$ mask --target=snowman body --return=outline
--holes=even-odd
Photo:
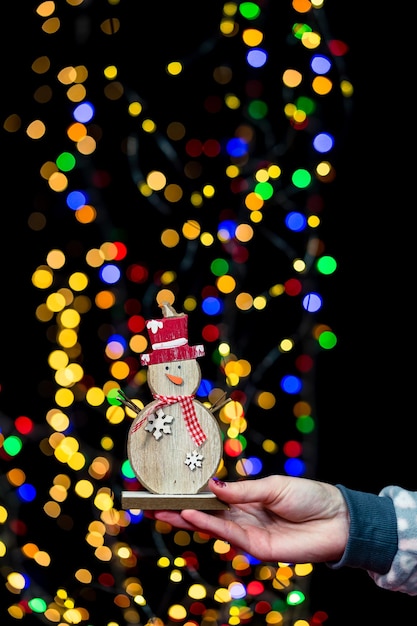
[[[218,469],[222,453],[222,438],[219,426],[212,413],[200,402],[193,397],[200,383],[200,368],[195,358],[151,365],[148,369],[148,386],[156,398],[142,409],[132,423],[128,438],[128,457],[133,470],[140,483],[152,493],[165,494],[195,494],[203,488]],[[190,412],[194,413],[194,418],[189,417]],[[182,397],[182,401],[174,399]]]

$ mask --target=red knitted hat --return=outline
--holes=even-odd
[[[188,346],[188,315],[184,314],[178,315],[172,315],[173,308],[170,308],[171,316],[160,319],[152,319],[147,321],[146,325],[152,348],[152,352],[140,355],[141,364],[145,366],[167,362],[194,359],[198,357],[204,356],[204,345]]]

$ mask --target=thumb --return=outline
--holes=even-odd
[[[255,479],[246,479],[233,482],[225,482],[214,476],[209,482],[209,489],[221,500],[229,504],[262,502],[266,505],[275,501],[280,497],[288,483],[288,477],[277,475]]]

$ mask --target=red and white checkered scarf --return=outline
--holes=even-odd
[[[171,405],[176,403],[180,403],[183,415],[187,429],[194,443],[198,446],[202,445],[207,437],[200,425],[196,414],[195,407],[193,403],[194,395],[166,396],[167,395],[154,394],[153,397],[159,401],[153,406],[152,406],[144,413],[139,421],[134,427],[132,432],[134,432],[140,428],[150,414],[155,413],[159,408],[167,405]]]

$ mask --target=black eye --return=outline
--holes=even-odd
[[[181,365],[178,365],[178,370],[181,370]]]
[[[169,367],[167,364],[165,367],[166,372],[167,371],[169,371]]]

